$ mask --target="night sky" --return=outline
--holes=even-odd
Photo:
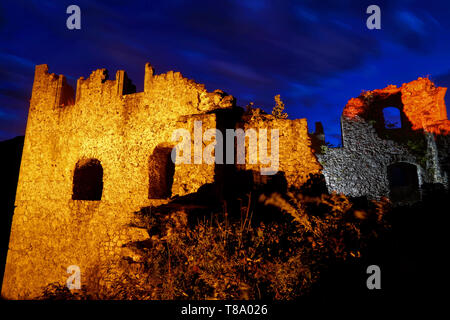
[[[238,105],[244,106],[251,101],[268,112],[273,108],[275,95],[280,93],[290,119],[307,117],[310,131],[314,131],[314,122],[323,121],[327,140],[334,144],[340,143],[340,115],[347,101],[364,90],[383,88],[389,84],[400,85],[427,74],[439,86],[450,86],[450,1],[269,1],[245,0],[200,2],[196,1],[91,1],[1,0],[0,6],[0,141],[24,134],[35,65],[47,63],[51,72],[66,75],[74,88],[78,77],[87,77],[95,69],[106,68],[113,79],[117,69],[124,69],[136,85],[139,92],[143,90],[144,68],[145,62],[151,62],[157,74],[175,70],[205,86],[209,91],[220,89],[236,97]],[[81,30],[67,30],[66,25],[66,7],[76,3],[81,9]],[[381,7],[381,30],[369,30],[366,26],[366,9],[372,3]]]

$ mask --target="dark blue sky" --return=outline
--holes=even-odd
[[[87,77],[94,69],[107,68],[113,77],[117,69],[124,69],[136,85],[139,92],[143,89],[144,65],[148,60],[159,74],[173,69],[205,85],[208,90],[221,89],[235,96],[239,105],[244,106],[251,101],[269,112],[274,105],[273,96],[280,93],[290,119],[307,117],[310,131],[314,130],[314,121],[323,121],[327,140],[337,144],[340,139],[340,115],[347,101],[364,90],[382,88],[389,84],[400,84],[428,75],[440,86],[450,86],[450,2],[446,1],[260,1],[256,0],[212,1],[93,1],[1,0],[0,6],[0,140],[24,134],[35,65],[45,63],[49,65],[50,72],[66,75],[73,86],[80,76]],[[81,30],[67,30],[66,25],[66,7],[75,3],[81,7]],[[366,7],[374,3],[381,7],[381,30],[367,30],[366,25]]]

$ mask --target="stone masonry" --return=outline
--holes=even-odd
[[[450,122],[447,118],[447,114],[444,99],[446,88],[437,87],[427,78],[418,78],[417,80],[404,84],[400,88],[392,84],[384,89],[363,92],[359,97],[350,99],[345,107],[341,117],[342,147],[338,148],[327,148],[317,156],[324,168],[322,172],[325,177],[328,189],[352,196],[368,196],[372,198],[391,197],[392,183],[389,176],[390,170],[394,173],[401,172],[402,168],[411,168],[417,176],[417,195],[406,201],[419,200],[425,187],[431,185],[440,185],[448,188],[449,171],[448,166]],[[401,128],[389,128],[383,116],[383,109],[389,107],[397,108],[400,116]],[[404,192],[409,193],[415,192],[406,188]]]
[[[251,108],[246,111],[236,106],[234,98],[220,90],[208,93],[203,86],[185,78],[178,71],[157,75],[149,64],[145,64],[144,91],[136,93],[135,87],[124,71],[117,71],[115,80],[109,80],[106,69],[95,70],[87,79],[79,78],[75,92],[67,83],[63,75],[49,74],[47,65],[36,66],[18,185],[8,254],[1,295],[8,299],[33,299],[41,294],[44,287],[51,283],[65,284],[68,277],[67,266],[74,265],[80,266],[82,283],[91,291],[103,286],[110,270],[124,257],[134,258],[125,244],[150,238],[146,230],[133,226],[134,213],[143,208],[167,203],[174,197],[183,197],[207,189],[211,198],[222,199],[228,188],[234,188],[241,183],[236,180],[240,172],[250,173],[253,185],[266,184],[275,177],[261,175],[262,162],[248,163],[252,152],[249,146],[250,137],[246,141],[246,164],[195,164],[174,164],[170,158],[171,151],[178,142],[171,139],[176,129],[185,129],[194,137],[195,123],[202,122],[202,131],[217,129],[224,133],[228,129],[254,129],[258,134],[265,128],[269,138],[273,129],[279,129],[279,165],[276,177],[289,188],[300,188],[312,175],[323,173],[329,190],[355,196],[383,197],[411,195],[419,199],[427,184],[448,187],[450,122],[447,118],[444,100],[446,88],[438,88],[428,79],[420,78],[400,87],[390,86],[384,89],[365,92],[359,97],[350,99],[341,117],[342,148],[326,148],[321,124],[314,135],[309,133],[306,119],[280,119]],[[398,108],[401,114],[401,129],[386,128],[382,110],[389,105]],[[405,186],[398,182],[404,172],[415,177]],[[268,140],[265,148],[270,151],[274,140]],[[419,194],[413,194],[414,183]]]
[[[149,237],[146,230],[130,226],[135,212],[144,207],[167,203],[171,197],[188,195],[209,186],[213,195],[218,198],[222,197],[224,181],[233,182],[228,166],[212,164],[173,164],[170,160],[170,152],[177,142],[171,140],[174,130],[181,128],[193,133],[195,121],[202,121],[202,131],[215,127],[221,130],[264,126],[263,120],[241,123],[243,110],[235,105],[235,99],[221,91],[207,92],[203,86],[185,78],[178,71],[157,75],[149,64],[145,65],[144,92],[135,93],[135,87],[124,71],[117,71],[115,80],[109,80],[106,69],[95,70],[87,79],[81,78],[77,81],[76,92],[68,85],[64,76],[48,73],[47,65],[36,66],[18,185],[9,248],[1,295],[8,299],[32,299],[40,295],[44,287],[51,283],[65,284],[68,277],[67,266],[74,265],[80,266],[82,283],[92,290],[102,285],[107,274],[101,267],[106,263],[113,268],[115,262],[130,254],[124,246],[128,242],[145,240]],[[263,115],[272,128],[280,128],[280,170],[284,171],[289,185],[299,185],[311,173],[318,173],[321,167],[311,149],[306,120],[271,119],[271,115]],[[255,169],[233,166],[231,171]],[[284,142],[290,148],[282,148]]]

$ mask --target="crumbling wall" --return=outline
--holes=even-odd
[[[341,119],[342,130],[346,137],[344,146],[340,148],[328,148],[325,153],[318,155],[318,158],[323,167],[322,173],[324,176],[329,190],[355,197],[360,196],[366,196],[376,198],[389,197],[389,183],[387,175],[387,167],[391,164],[399,162],[407,162],[418,166],[418,170],[419,182],[428,181],[429,179],[425,170],[417,163],[417,159],[411,154],[407,148],[391,140],[384,140],[379,137],[374,127],[370,124],[360,119],[355,119],[349,120],[343,117]]]
[[[331,148],[318,156],[323,166],[323,172],[329,189],[352,196],[389,197],[390,190],[387,172],[389,165],[400,162],[410,163],[417,167],[418,180],[420,185],[437,183],[447,185],[447,175],[444,168],[448,160],[448,149],[447,145],[450,122],[447,117],[444,99],[446,88],[435,87],[433,83],[428,78],[419,78],[400,87],[391,85],[386,88],[363,92],[359,97],[350,99],[343,111],[341,122],[343,148]],[[390,106],[400,109],[401,128],[393,129],[386,128],[383,113],[383,109]]]
[[[272,130],[278,129],[279,133],[278,149],[279,151],[279,163],[277,175],[283,177],[286,181],[288,187],[299,188],[310,178],[310,174],[316,174],[320,172],[321,166],[318,161],[311,148],[311,140],[308,134],[307,119],[297,119],[293,120],[283,119],[278,119],[271,115],[256,112],[252,114],[244,116],[240,125],[246,131],[253,128],[258,134],[258,146],[255,150],[256,154],[257,163],[251,165],[250,160],[252,149],[249,148],[249,138],[245,141],[246,151],[246,160],[242,170],[251,170],[255,173],[254,178],[256,183],[265,183],[272,176],[260,176],[261,169],[270,167],[270,164],[262,164],[259,155],[260,150],[261,130],[267,129],[267,136],[266,153],[270,158],[272,147]]]
[[[442,134],[450,131],[450,120],[447,119],[447,112],[444,98],[448,88],[436,87],[430,79],[418,77],[418,79],[404,84],[400,88],[394,85],[390,85],[383,89],[379,89],[363,92],[359,97],[350,99],[343,111],[343,116],[351,119],[357,116],[367,121],[372,120],[382,120],[382,109],[391,103],[400,109],[407,123],[401,124],[412,130],[424,130],[430,132]],[[401,101],[393,101],[394,97],[398,97]]]
[[[205,163],[204,159],[202,159],[201,163],[195,163],[194,158],[195,155],[194,150],[194,127],[196,121],[201,122],[201,135],[202,139],[206,130],[211,129],[215,129],[217,126],[216,114],[206,114],[204,115],[195,115],[183,117],[180,117],[177,122],[177,126],[180,128],[186,128],[190,134],[191,140],[191,155],[190,163],[181,163],[176,165],[174,179],[174,183],[172,189],[173,194],[180,195],[184,195],[198,191],[201,187],[215,182],[216,168],[216,163],[211,164]],[[202,158],[205,145],[205,142],[201,141],[202,150]]]
[[[123,80],[108,80],[104,69],[94,71],[88,79],[79,79],[75,105],[61,107],[54,102],[58,79],[53,75],[48,75],[46,66],[37,66],[36,77],[27,128],[27,132],[17,200],[34,200],[67,199],[71,197],[73,172],[77,161],[83,158],[98,159],[102,164],[104,171],[104,190],[102,200],[116,202],[129,201],[140,203],[148,198],[148,160],[155,147],[161,144],[175,145],[171,135],[178,127],[193,131],[193,120],[188,120],[191,116],[204,123],[203,130],[216,127],[214,114],[205,114],[216,108],[233,108],[234,99],[220,92],[208,93],[202,86],[184,78],[178,73],[171,72],[153,77],[146,91],[134,94],[122,95],[121,83],[125,82],[122,70],[117,72],[116,78]],[[185,174],[183,170],[187,170],[185,166],[176,167],[175,176],[183,180],[184,184],[192,186],[185,190],[174,188],[173,196],[194,191],[198,183],[190,183],[189,179],[199,179],[198,175],[211,176],[215,165],[209,165],[213,168],[208,172],[204,166],[194,174],[190,171]],[[174,181],[175,187],[182,181]]]
[[[122,252],[124,242],[137,238],[144,239],[146,234],[129,226],[132,213],[147,205],[164,203],[168,199],[149,199],[150,173],[149,160],[156,147],[163,145],[171,147],[176,144],[172,140],[172,133],[180,127],[192,133],[194,120],[203,121],[203,131],[216,127],[216,115],[209,113],[216,109],[234,109],[234,98],[220,91],[207,92],[204,87],[173,72],[156,76],[148,63],[145,69],[145,81],[144,92],[135,93],[131,82],[124,71],[117,71],[115,80],[109,80],[106,69],[95,70],[88,79],[80,78],[77,83],[76,96],[63,77],[49,74],[47,65],[38,65],[36,69],[19,178],[9,249],[1,296],[8,298],[31,298],[40,294],[43,286],[52,282],[64,284],[68,276],[65,269],[71,264],[79,265],[82,272],[82,284],[92,288],[106,275],[93,270],[99,269],[99,261],[115,261]],[[92,159],[100,163],[103,171],[103,189],[100,201],[72,200],[74,170],[79,159]],[[182,195],[195,192],[204,184],[213,183],[216,172],[215,164],[175,165],[171,195]]]

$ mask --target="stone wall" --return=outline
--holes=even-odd
[[[16,206],[10,240],[10,245],[2,290],[2,297],[9,299],[29,299],[39,296],[42,292],[42,288],[51,283],[65,284],[68,277],[67,268],[71,265],[79,265],[81,272],[81,283],[91,292],[104,285],[103,281],[107,276],[106,272],[112,272],[116,266],[110,262],[128,255],[129,251],[122,245],[134,241],[139,241],[147,239],[148,235],[145,229],[135,228],[128,226],[133,217],[133,212],[139,208],[134,208],[128,203],[112,203],[105,201],[82,201],[62,200],[34,201],[18,200]]]
[[[277,129],[279,133],[278,149],[279,157],[278,175],[282,175],[284,180],[286,178],[287,187],[299,188],[309,179],[311,174],[318,174],[322,168],[313,152],[311,148],[311,140],[308,133],[307,119],[298,119],[292,120],[275,118],[271,115],[258,113],[243,117],[241,125],[244,130],[253,129],[258,133],[258,144],[261,139],[261,130],[267,129],[267,142],[265,153],[270,156],[272,148],[272,130]],[[260,145],[255,149],[256,153],[255,158],[258,159],[257,164],[251,164],[249,158],[251,151],[249,148],[249,140],[246,138],[246,162],[243,169],[255,171],[255,179],[262,179],[262,183],[271,178],[270,176],[263,177],[259,174],[263,168],[268,168],[271,164],[261,164],[259,155]]]
[[[319,160],[323,167],[323,173],[329,190],[355,197],[360,196],[367,196],[375,198],[389,197],[389,184],[387,174],[387,167],[394,163],[401,162],[405,162],[413,164],[417,166],[419,181],[420,184],[430,180],[425,170],[418,163],[416,157],[412,155],[406,147],[391,140],[385,140],[380,138],[373,126],[360,119],[355,119],[349,120],[342,117],[341,122],[342,126],[342,130],[345,134],[345,143],[343,147],[339,148],[330,148],[323,154],[318,155]]]
[[[179,128],[193,129],[193,121],[188,121],[186,116],[202,114],[203,130],[215,127],[215,115],[205,113],[216,108],[233,108],[232,100],[220,93],[207,93],[203,87],[172,72],[163,75],[153,76],[151,84],[145,87],[150,91],[126,95],[121,94],[122,90],[118,81],[105,80],[106,70],[94,71],[89,79],[78,81],[77,97],[75,105],[61,106],[54,103],[58,80],[55,76],[47,74],[46,66],[38,66],[33,91],[19,181],[18,200],[47,200],[67,199],[71,197],[73,171],[78,160],[84,158],[94,158],[101,162],[104,172],[104,187],[103,200],[114,202],[131,201],[140,203],[148,198],[148,160],[155,147],[161,144],[175,144],[171,139],[173,131]],[[183,166],[176,168],[174,185],[187,184],[187,189],[176,187],[173,194],[180,195],[191,192],[195,192],[199,185],[194,180],[204,180],[214,174],[214,166],[210,164],[209,169],[199,164],[194,175],[191,166]],[[119,80],[121,72],[117,74]],[[177,181],[178,177],[184,181]]]
[[[350,99],[345,107],[341,118],[342,140],[343,146],[339,148],[330,148],[317,156],[323,166],[323,171],[329,190],[343,193],[352,196],[366,196],[377,198],[390,196],[390,188],[388,178],[388,166],[397,163],[409,163],[416,166],[419,186],[426,184],[439,184],[447,186],[448,182],[448,160],[449,150],[448,146],[450,122],[447,118],[446,108],[444,100],[446,88],[435,87],[433,83],[427,78],[419,78],[400,87],[391,85],[386,88],[363,92],[359,97]],[[401,128],[387,128],[382,109],[387,107],[394,107],[400,111]]]
[[[149,199],[150,176],[149,168],[156,146],[172,147],[177,143],[171,140],[173,131],[181,127],[192,133],[194,121],[201,120],[203,131],[217,127],[215,110],[231,110],[235,108],[234,99],[221,91],[207,92],[204,87],[173,72],[155,76],[152,67],[147,64],[145,70],[145,81],[144,92],[134,93],[134,87],[124,71],[117,71],[115,80],[108,80],[106,69],[95,70],[88,79],[79,78],[75,97],[74,91],[66,82],[64,76],[49,75],[47,65],[38,65],[36,69],[19,178],[9,249],[2,290],[2,296],[6,298],[31,298],[40,294],[43,286],[52,282],[64,284],[67,277],[66,268],[73,264],[80,266],[86,285],[93,287],[104,275],[94,271],[100,262],[107,260],[113,261],[123,249],[122,244],[131,239],[146,237],[141,231],[128,227],[132,213],[143,207],[164,202],[168,199]],[[101,201],[72,200],[73,179],[77,161],[95,159],[101,164],[103,173]],[[217,170],[215,164],[175,165],[170,196],[193,193],[206,184],[214,183]]]

